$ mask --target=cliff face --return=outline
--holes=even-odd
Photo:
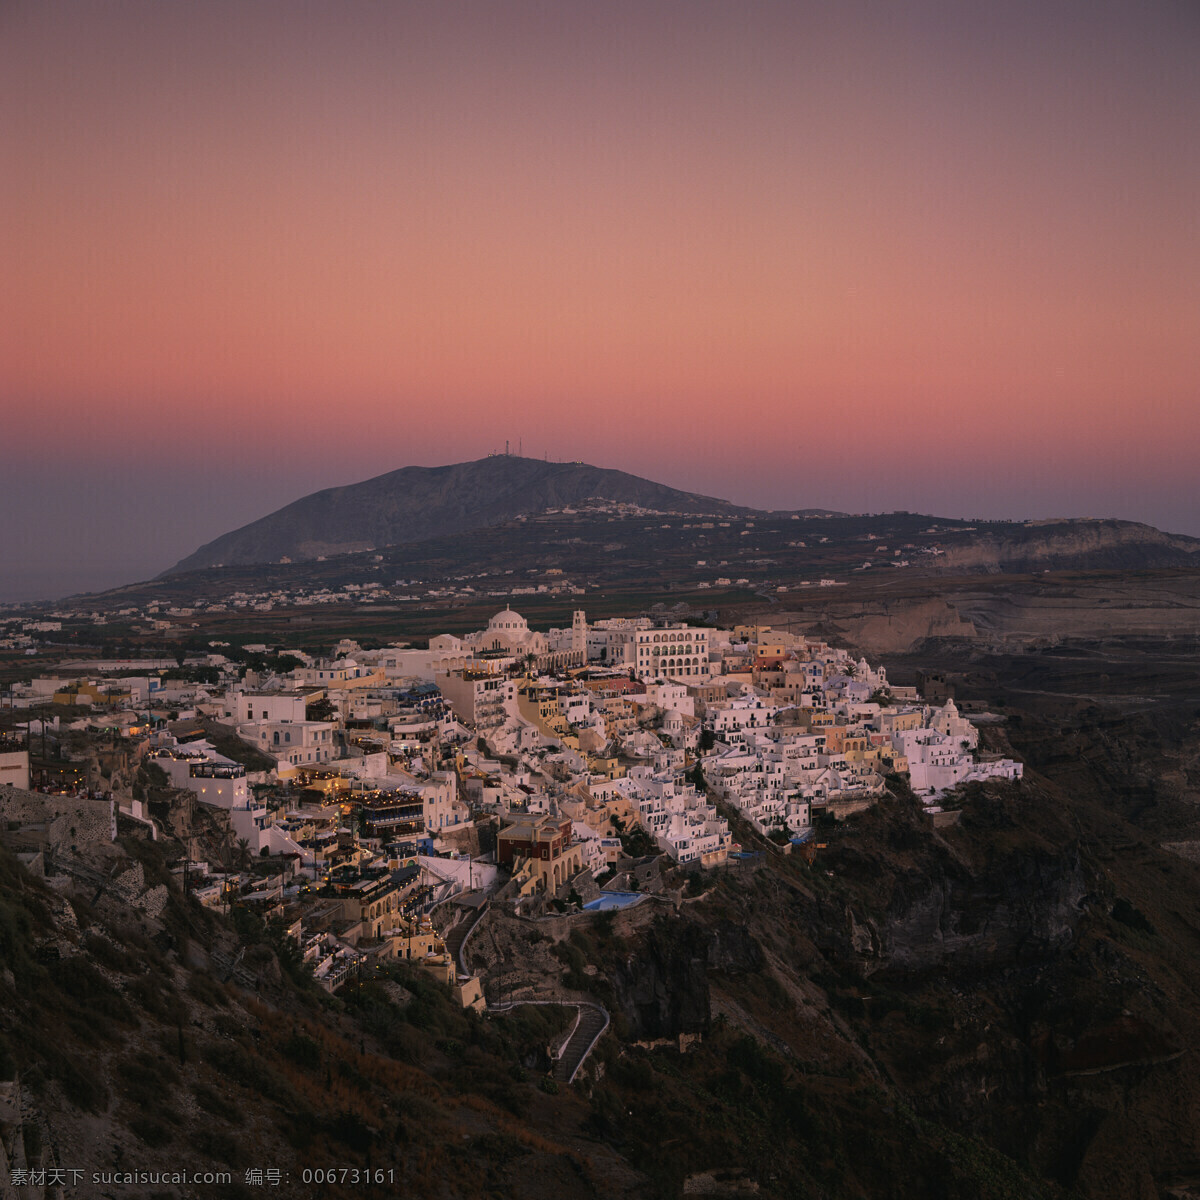
[[[602,1195],[641,1200],[685,1194],[688,1176],[750,1185],[763,1197],[880,1195],[982,1200],[1070,1195],[1097,1200],[1184,1195],[1200,1158],[1200,1087],[1187,1052],[1200,1042],[1200,867],[1157,850],[1094,798],[1091,776],[1074,776],[1070,791],[1042,779],[970,790],[957,825],[934,829],[907,794],[824,830],[815,861],[775,853],[703,874],[704,894],[669,907],[658,899],[617,914],[532,921],[490,912],[468,952],[490,986],[562,982],[562,968],[606,1005],[614,1020],[578,1083],[554,1093],[531,1074],[570,1020],[542,1006],[483,1020],[460,1009],[445,988],[402,963],[323,1004],[301,985],[293,946],[240,907],[230,923],[180,897],[159,843],[129,843],[139,883],[168,897],[156,913],[118,889],[79,885],[69,905],[0,853],[0,1083],[16,1070],[25,1122],[0,1109],[0,1138],[13,1164],[34,1163],[53,1140],[76,1161],[109,1166],[116,1146],[134,1147],[147,1166],[176,1162],[184,1147],[202,1164],[253,1165],[251,1149],[302,1166],[340,1159],[394,1168],[404,1194],[442,1197],[480,1192],[531,1200]],[[1081,726],[1068,750],[1082,759],[1100,745]],[[698,1033],[686,1046],[637,1046]]]
[[[966,827],[952,827],[936,840],[913,830],[912,850],[904,850],[906,814],[893,810],[879,837],[839,844],[829,860],[843,890],[820,898],[813,928],[814,941],[841,964],[863,975],[916,976],[935,970],[965,970],[1042,961],[1064,951],[1073,941],[1089,889],[1078,845],[1065,833],[1060,841],[1033,840],[1023,833],[1012,801],[982,800],[965,818]]]
[[[987,536],[947,548],[939,563],[943,569],[953,571],[1014,573],[1047,570],[1067,570],[1080,567],[1095,570],[1117,569],[1140,570],[1196,565],[1200,540],[1168,534],[1144,524],[1113,520],[1093,521],[1081,520],[1066,522],[1042,522],[1016,527],[1006,537]]]
[[[890,603],[880,611],[853,611],[845,616],[831,613],[830,620],[835,622],[841,635],[853,645],[868,654],[904,652],[930,639],[975,639],[979,632],[974,624],[943,599],[929,599],[903,604]]]
[[[1019,788],[975,788],[957,825],[931,831],[903,799],[887,801],[837,832],[808,875],[812,887],[786,906],[814,953],[771,955],[776,977],[795,989],[819,980],[834,1028],[862,1048],[870,1064],[924,1117],[985,1141],[1040,1178],[1090,1197],[1160,1196],[1159,1181],[1187,1179],[1200,1141],[1200,1087],[1185,1066],[1187,1049],[1200,1037],[1200,1013],[1194,1000],[1197,940],[1196,868],[1137,842],[1136,833],[1083,795],[1072,799],[1035,779]],[[782,906],[777,897],[751,906],[749,926],[766,943]],[[832,1043],[815,1027],[806,1046],[781,1022],[774,1032],[791,1038],[801,1059]]]
[[[630,1047],[611,1060],[593,1101],[634,1161],[653,1174],[683,1173],[703,1167],[745,1171],[767,1195],[1036,1196],[1047,1177],[1069,1185],[1080,1179],[1095,1122],[1090,1100],[1081,1119],[1061,1093],[1067,1070],[1135,1066],[1174,1052],[1179,1040],[1153,1000],[1124,1016],[1091,975],[1092,952],[1081,949],[1101,885],[1070,820],[1035,788],[976,795],[958,826],[934,832],[912,798],[899,797],[824,833],[815,863],[775,855],[715,874],[705,898],[595,951],[617,1027],[629,1042],[702,1035],[685,1056],[663,1048],[646,1057]],[[1099,970],[1126,972],[1130,963],[1111,952]],[[1078,962],[1088,963],[1086,983],[1077,980]]]
[[[888,594],[879,587],[853,595],[831,588],[787,598],[786,620],[810,629],[818,626],[869,656],[920,652],[926,643],[958,643],[961,650],[986,647],[1007,653],[1026,647],[1052,645],[1067,639],[1171,638],[1193,640],[1200,629],[1200,571],[1193,569],[1138,572],[1087,570],[1027,577],[994,574],[959,580],[943,576],[908,581],[909,595]]]
[[[708,972],[716,971],[728,976],[750,975],[763,969],[765,962],[761,947],[745,926],[731,921],[721,921],[713,927],[700,926],[684,916],[659,921],[633,952],[622,957],[608,974],[614,997],[634,1039],[676,1038],[680,1033],[699,1034],[708,1028],[712,1013]]]
[[[659,925],[650,932],[634,953],[620,961],[610,975],[614,995],[635,1039],[671,1038],[681,1033],[699,1033],[707,1027],[710,1016],[710,1001],[707,977],[707,942],[702,930],[689,923],[672,928]]]
[[[749,1166],[756,1180],[768,1179],[768,1160],[792,1183],[824,1162],[830,1174],[804,1184],[812,1194],[1000,1196],[1167,1197],[1179,1183],[1192,1183],[1200,1144],[1200,1089],[1186,1052],[1200,1043],[1200,869],[1146,845],[1110,809],[1034,776],[1022,784],[970,788],[957,824],[933,829],[910,796],[898,795],[822,834],[815,862],[775,856],[718,874],[706,899],[619,940],[600,972],[612,984],[608,1001],[630,1041],[702,1033],[688,1055],[638,1059],[628,1050],[609,1067],[622,1090],[607,1110],[624,1143],[643,1165],[663,1162],[663,1147],[686,1146],[689,1163]],[[753,1127],[722,1143],[718,1131],[750,1112]],[[914,1165],[902,1184],[889,1177],[893,1152]]]

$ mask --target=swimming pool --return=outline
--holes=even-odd
[[[584,905],[585,911],[606,911],[628,907],[645,898],[644,893],[628,892],[605,892],[598,898],[589,902]]]

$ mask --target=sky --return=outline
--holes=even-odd
[[[1118,516],[1200,536],[1200,10],[1191,0],[723,2],[480,2],[0,0],[0,596],[3,601],[57,596],[153,576],[206,541],[312,491],[409,465],[459,462],[519,444],[528,456],[586,460],[745,504],[986,517]]]

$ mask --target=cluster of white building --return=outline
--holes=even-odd
[[[722,861],[733,845],[727,824],[697,786],[697,766],[707,790],[739,811],[757,831],[781,841],[803,839],[820,813],[842,816],[873,803],[891,774],[906,776],[928,808],[937,810],[944,795],[962,782],[1020,778],[1019,762],[977,754],[978,732],[950,700],[940,706],[923,703],[914,689],[890,687],[885,671],[816,639],[756,625],[723,630],[647,618],[589,622],[577,611],[570,628],[537,633],[513,610],[503,610],[480,633],[431,641],[435,682],[461,723],[485,740],[486,751],[469,750],[465,764],[475,802],[505,816],[567,813],[580,822],[611,832],[614,817],[642,825],[663,851],[681,863]]]
[[[568,627],[534,631],[520,614],[506,607],[474,634],[436,636],[424,650],[400,645],[369,651],[343,641],[328,660],[296,653],[297,665],[281,675],[247,672],[221,658],[219,686],[166,685],[151,671],[77,692],[99,707],[115,696],[141,726],[145,754],[175,786],[228,815],[231,830],[252,855],[290,855],[313,879],[347,857],[348,846],[383,854],[399,846],[408,854],[455,851],[479,812],[504,825],[533,823],[524,844],[552,846],[562,862],[525,875],[528,886],[557,886],[576,868],[601,878],[621,856],[621,836],[641,827],[657,849],[681,865],[717,866],[738,848],[718,804],[737,811],[756,831],[781,843],[803,840],[821,815],[842,816],[875,802],[890,775],[905,776],[927,807],[937,810],[952,789],[972,781],[1021,778],[1020,763],[978,753],[978,729],[953,704],[928,705],[911,689],[892,687],[885,672],[818,639],[761,625],[719,629],[651,615],[589,622],[579,610]],[[230,727],[261,756],[254,771],[220,752],[207,739],[151,719],[168,691],[185,719],[207,717]],[[305,786],[306,803],[270,808],[255,798],[259,789],[290,780]],[[32,684],[33,695],[62,699],[62,679]],[[148,819],[143,804],[123,801],[137,819]]]

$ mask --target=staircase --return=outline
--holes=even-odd
[[[222,981],[227,982],[232,978],[245,989],[257,991],[258,987],[258,978],[248,970],[240,965],[244,952],[244,948],[235,959],[219,950],[214,949],[210,955],[210,959],[223,974]]]
[[[554,1067],[553,1076],[559,1082],[568,1084],[572,1082],[596,1042],[609,1024],[609,1016],[603,1008],[589,1004],[580,1004],[578,1021]]]
[[[445,946],[460,973],[464,975],[469,974],[463,955],[466,942],[487,910],[489,906],[486,902],[477,909],[468,912],[467,916],[458,922],[445,933],[444,940]]]

